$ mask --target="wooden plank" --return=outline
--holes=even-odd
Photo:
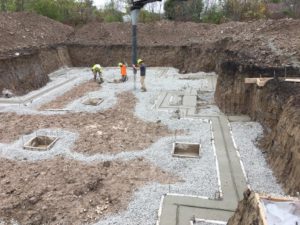
[[[257,82],[257,78],[245,78],[245,83],[250,83],[248,84],[252,83],[256,83]]]
[[[300,84],[300,78],[296,78],[290,79],[292,78],[288,78],[284,80],[287,82],[299,82]]]
[[[266,218],[265,211],[264,212],[264,207],[261,202],[260,199],[260,198],[259,194],[255,193],[255,198],[258,204],[258,206],[260,214],[263,224],[264,225],[268,225]]]
[[[268,81],[274,79],[272,78],[257,78],[257,85],[261,87],[265,86],[265,85]]]

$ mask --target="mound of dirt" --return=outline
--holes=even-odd
[[[69,35],[73,33],[73,28],[58,22],[50,19],[46,17],[31,13],[23,12],[19,12],[17,13],[0,13],[0,54],[4,54],[11,50],[18,49],[38,47],[62,43],[64,43]]]
[[[126,208],[133,192],[138,188],[149,182],[155,181],[166,184],[175,182],[176,179],[146,162],[142,158],[126,162],[122,161],[118,161],[90,164],[86,164],[62,158],[54,158],[56,159],[36,162],[19,162],[1,159],[0,176],[0,183],[1,187],[0,192],[1,199],[0,204],[0,218],[4,220],[9,224],[12,219],[24,225],[34,225],[47,224],[51,225],[62,224],[73,224],[75,225],[88,224],[103,217],[108,214],[120,212]]]

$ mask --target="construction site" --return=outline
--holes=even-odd
[[[300,223],[300,20],[289,19],[273,20],[259,20],[251,22],[230,22],[218,25],[187,22],[160,21],[155,23],[138,24],[138,56],[147,64],[146,92],[140,91],[139,70],[135,81],[131,60],[131,23],[103,23],[93,22],[76,29],[45,17],[30,13],[0,13],[0,131],[0,225],[7,225],[113,225],[215,225],[219,224],[238,225],[296,225]],[[100,84],[94,81],[91,66],[101,63],[104,82]],[[128,82],[116,82],[120,77],[119,61],[128,63]]]

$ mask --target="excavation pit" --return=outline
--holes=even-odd
[[[200,156],[201,147],[200,144],[196,143],[185,143],[175,142],[173,145],[173,157],[180,157],[195,158],[199,158]]]
[[[82,103],[86,105],[96,106],[101,104],[103,101],[103,99],[101,98],[87,98],[89,99],[85,99]]]
[[[31,139],[26,143],[24,144],[23,148],[28,150],[45,151],[50,150],[58,139],[57,137],[43,136],[36,136]]]

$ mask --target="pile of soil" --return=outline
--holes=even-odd
[[[60,128],[79,133],[79,139],[75,142],[74,151],[91,155],[98,153],[118,153],[123,151],[142,150],[148,147],[160,138],[165,136],[172,135],[166,126],[159,123],[145,122],[134,116],[134,110],[136,103],[136,99],[131,92],[126,92],[119,95],[118,102],[114,107],[103,112],[91,113],[70,113],[63,115],[53,115],[49,116],[39,115],[18,115],[15,113],[0,113],[1,121],[0,142],[5,143],[14,141],[22,135],[31,133],[38,129],[49,128]],[[18,128],[16,130],[16,124],[18,124]]]
[[[38,15],[33,13],[22,12],[14,13],[5,13],[1,12],[0,15],[0,55],[5,55],[9,51],[16,49],[30,48],[50,45],[57,44],[65,42],[68,36],[73,33],[73,28],[43,16]]]
[[[52,109],[60,109],[64,108],[67,104],[72,102],[77,99],[85,95],[86,93],[95,91],[99,90],[99,84],[96,82],[92,80],[91,80],[84,83],[78,85],[73,88],[62,95],[58,97],[54,100],[45,104],[41,105],[39,109],[41,110]]]
[[[1,165],[0,170],[0,183],[1,187],[0,192],[1,199],[0,204],[0,218],[10,224],[11,218],[23,225],[28,224],[35,225],[46,224],[50,225],[61,224],[72,224],[76,225],[92,223],[102,218],[108,214],[120,212],[122,210],[126,209],[127,205],[131,198],[133,192],[138,188],[150,182],[159,182],[164,184],[176,182],[175,177],[169,175],[148,163],[141,158],[127,162],[121,161],[87,164],[62,158],[55,158],[50,160],[35,162],[20,162],[2,159],[0,161]]]

